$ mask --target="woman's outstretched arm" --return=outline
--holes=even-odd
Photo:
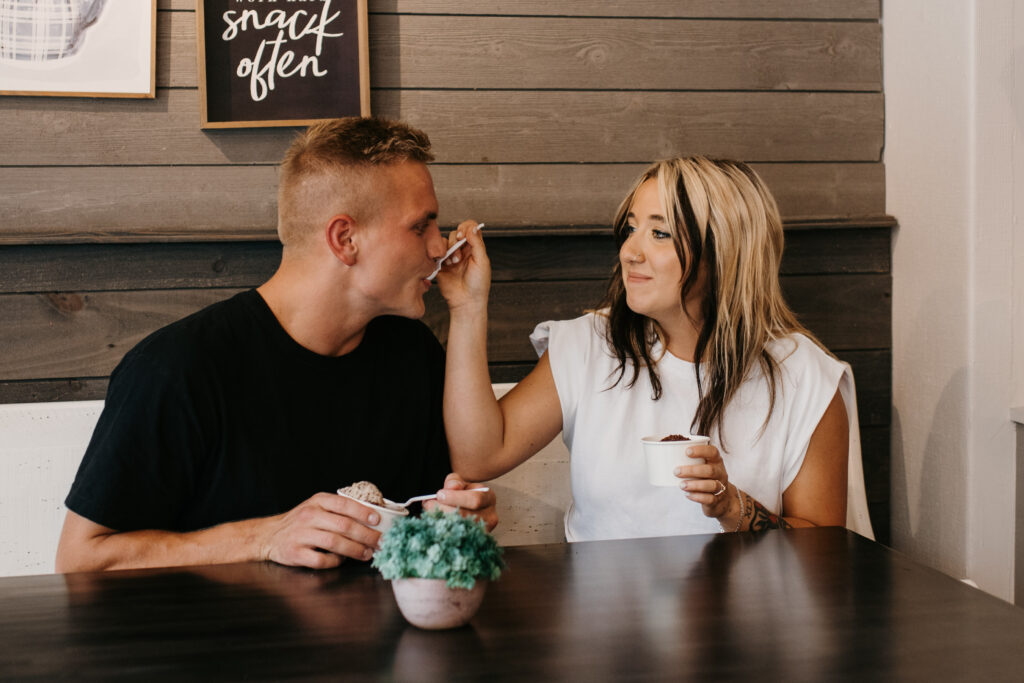
[[[454,472],[473,481],[488,480],[509,471],[544,447],[562,428],[561,409],[546,353],[532,372],[499,402],[495,399],[489,376],[487,356],[487,306],[490,281],[490,266],[481,235],[473,231],[474,220],[460,224],[457,232],[467,237],[467,244],[457,256],[459,261],[446,266],[438,276],[442,294],[448,302],[450,313],[444,399],[444,418]],[[448,238],[453,243],[459,238],[457,233]]]

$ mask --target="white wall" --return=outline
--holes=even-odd
[[[893,248],[893,545],[916,559],[957,577],[968,577],[999,598],[1012,599],[1014,520],[1014,432],[1009,413],[1013,401],[1022,402],[1022,348],[1021,281],[1013,278],[1013,261],[1021,262],[1021,233],[1015,223],[1016,208],[1024,206],[1020,187],[1024,161],[1018,134],[1024,115],[1014,98],[1020,98],[1024,48],[1024,0],[885,0],[883,11],[887,210],[900,221]]]

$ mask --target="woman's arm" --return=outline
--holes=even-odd
[[[843,526],[846,521],[847,487],[849,440],[849,424],[844,401],[838,389],[811,437],[804,461],[797,476],[783,494],[783,513],[787,522],[792,526]],[[751,522],[754,527],[763,522],[763,515],[755,515]]]
[[[509,471],[544,447],[561,429],[561,410],[546,353],[532,372],[499,402],[495,399],[489,376],[486,351],[487,333],[487,304],[490,276],[490,267],[481,236],[472,230],[475,221],[467,221],[459,225],[458,232],[468,236],[469,254],[459,254],[459,261],[437,275],[441,290],[449,305],[450,315],[444,398],[444,418],[453,469],[468,480],[479,481],[490,479]],[[448,238],[452,242],[459,238],[457,234]]]
[[[844,526],[846,518],[849,429],[846,407],[838,389],[811,437],[803,463],[796,477],[783,494],[783,516],[773,514],[762,504],[730,483],[720,456],[714,447],[694,447],[694,457],[706,458],[707,465],[690,466],[681,470],[679,477],[697,477],[681,484],[690,499],[702,503],[705,515],[717,518],[725,530],[734,531],[819,526]],[[727,490],[716,498],[713,494],[721,480]]]

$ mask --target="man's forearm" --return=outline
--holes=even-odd
[[[57,571],[62,572],[215,564],[266,559],[264,548],[265,529],[270,517],[222,524],[206,529],[183,533],[155,530],[143,530],[126,532],[108,531],[69,538],[62,538],[57,557]]]

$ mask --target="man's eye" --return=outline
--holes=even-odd
[[[663,239],[667,239],[671,237],[670,233],[665,231],[659,230],[652,230],[653,234],[655,238],[660,240]]]

